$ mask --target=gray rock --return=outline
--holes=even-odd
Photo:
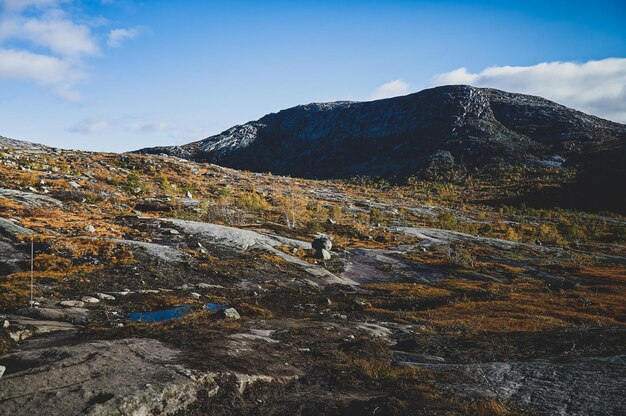
[[[81,308],[84,306],[84,302],[83,301],[71,300],[60,301],[59,304],[60,306],[70,308]]]
[[[112,295],[107,294],[103,293],[96,293],[96,295],[95,296],[101,300],[111,300],[111,301],[115,300],[115,297]]]
[[[0,197],[9,199],[27,206],[39,208],[50,207],[58,207],[60,208],[64,205],[61,201],[47,196],[41,195],[35,193],[3,188],[0,188]]]
[[[92,233],[96,231],[95,227],[92,225],[88,225],[83,228],[86,232]]]
[[[176,363],[181,352],[170,348],[155,339],[126,339],[111,341],[107,340],[57,346],[38,345],[8,355],[3,358],[15,366],[14,371],[3,377],[0,392],[0,414],[18,416],[24,415],[53,414],[65,415],[84,414],[93,416],[112,415],[134,415],[173,414],[202,397],[210,396],[218,392],[214,373],[196,373]]]
[[[99,301],[101,300],[96,297],[88,296],[87,296],[83,296],[81,299],[82,302],[87,303],[93,304],[101,302]]]
[[[9,235],[13,237],[25,237],[30,236],[36,234],[33,230],[23,227],[9,220],[4,218],[0,218],[0,233],[4,233]]]
[[[50,320],[69,321],[79,323],[83,323],[87,322],[89,314],[89,310],[85,308],[72,307],[63,309],[55,308],[27,308],[17,311],[22,315],[45,320]]]
[[[321,250],[316,252],[316,257],[323,260],[330,260],[331,258],[331,254],[328,250],[324,249]]]
[[[229,319],[239,320],[241,318],[239,313],[233,308],[226,308],[225,310],[219,311],[217,315],[222,318]]]
[[[321,234],[313,241],[311,245],[314,250],[318,251],[325,250],[330,251],[332,248],[332,241],[327,235]]]

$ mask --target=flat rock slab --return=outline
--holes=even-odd
[[[110,240],[112,241],[121,244],[127,245],[141,252],[151,259],[155,259],[164,261],[168,263],[183,263],[188,261],[189,257],[181,251],[175,248],[169,246],[158,244],[138,241],[115,239]]]
[[[303,249],[311,249],[311,244],[303,241],[274,235],[263,234],[252,230],[248,230],[214,224],[183,220],[171,219],[161,219],[162,222],[170,224],[186,234],[193,235],[207,243],[219,245],[240,251],[246,251],[252,249],[258,249],[268,251],[280,257],[287,262],[298,265],[316,278],[320,284],[335,284],[354,285],[353,281],[335,275],[322,267],[314,265],[276,249],[277,246],[284,246],[297,247]],[[317,282],[313,281],[310,283],[317,284]]]
[[[13,237],[25,237],[30,236],[36,234],[33,230],[23,227],[9,220],[4,218],[0,218],[0,234],[4,234]]]
[[[89,319],[89,309],[77,307],[59,308],[47,308],[43,307],[41,308],[26,308],[19,311],[19,314],[22,315],[37,319],[46,320],[68,321],[75,323],[86,323]]]
[[[401,252],[392,250],[370,249],[357,248],[348,250],[344,253],[343,258],[345,265],[345,270],[342,272],[341,277],[362,284],[403,282],[407,281],[420,282],[431,282],[440,280],[448,276],[446,273],[440,270],[397,257],[392,254],[402,254]]]
[[[16,190],[12,189],[0,188],[0,198],[6,198],[30,207],[40,208],[47,207],[56,207],[60,208],[63,207],[63,203],[56,199],[48,196],[40,195],[35,193]]]
[[[161,221],[171,224],[180,229],[185,233],[195,235],[212,243],[243,251],[254,248],[273,247],[281,245],[285,245],[307,249],[311,249],[311,244],[300,240],[271,235],[262,234],[252,230],[248,230],[214,224],[191,221],[172,219],[162,219]]]
[[[6,367],[6,372],[0,382],[0,414],[17,416],[24,415],[29,416],[41,414],[134,415],[171,414],[197,399],[197,395],[217,390],[214,381],[214,374],[195,375],[176,362],[179,351],[170,348],[155,339],[132,339],[97,341],[80,344],[25,350],[4,356],[0,360],[0,364]]]
[[[626,389],[626,356],[619,355],[608,357],[582,357],[563,362],[555,362],[544,360],[513,362],[503,362],[457,365],[436,364],[430,368],[447,368],[462,369],[471,375],[475,382],[454,388],[457,394],[466,395],[496,397],[505,402],[512,402],[518,405],[547,415],[580,416],[592,415],[609,416],[621,414],[626,407],[626,398],[623,393]]]
[[[417,245],[426,247],[440,245],[447,245],[451,243],[470,243],[488,246],[498,249],[505,250],[509,250],[522,248],[537,252],[543,252],[560,253],[563,249],[522,243],[501,239],[476,236],[455,231],[431,228],[401,227],[390,227],[390,231],[396,233],[400,233],[420,238],[424,241]]]

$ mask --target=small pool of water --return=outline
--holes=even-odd
[[[128,313],[127,316],[131,321],[140,322],[161,322],[181,318],[189,314],[194,310],[188,304],[176,307],[162,310],[146,312],[136,312]],[[211,312],[216,312],[224,309],[228,307],[228,304],[206,303],[203,308]]]

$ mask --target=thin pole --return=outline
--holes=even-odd
[[[31,240],[31,259],[30,288],[30,307],[32,308],[34,305],[33,293],[34,279],[34,243],[32,239]]]

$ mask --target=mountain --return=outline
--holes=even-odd
[[[538,169],[576,169],[576,179],[569,185],[567,198],[579,204],[587,192],[598,193],[597,185],[601,184],[602,200],[611,199],[605,206],[624,205],[622,196],[611,195],[612,180],[626,177],[622,161],[626,161],[626,126],[583,113],[539,97],[463,85],[432,88],[405,96],[368,102],[341,102],[302,105],[267,115],[256,121],[233,127],[220,134],[182,146],[146,148],[136,152],[158,154],[163,153],[198,162],[209,162],[232,168],[309,178],[349,178],[359,175],[399,179],[421,174],[438,162],[468,172],[485,172],[513,166],[534,171]]]

